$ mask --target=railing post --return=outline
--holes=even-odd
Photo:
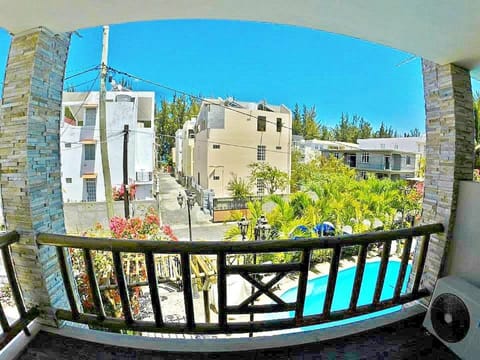
[[[220,252],[217,256],[217,271],[218,305],[218,320],[220,328],[226,330],[227,328],[227,316],[226,312],[227,300],[226,262],[226,257],[225,252]]]
[[[415,270],[415,275],[413,283],[412,292],[414,294],[418,293],[420,282],[422,278],[424,268],[428,249],[430,237],[430,235],[425,235],[422,239],[419,250],[417,262]]]
[[[308,275],[310,264],[311,255],[311,251],[309,249],[302,252],[302,258],[299,278],[298,283],[297,297],[296,304],[295,315],[295,319],[296,323],[300,323],[303,319],[303,315],[306,297],[307,284],[308,280]]]
[[[349,312],[354,312],[356,309],[361,288],[364,271],[368,246],[369,245],[363,244],[360,247],[358,256],[357,261],[355,276],[349,308]]]
[[[118,291],[120,296],[125,322],[129,324],[133,323],[133,319],[131,311],[130,301],[128,292],[127,285],[120,252],[116,251],[112,251],[112,256],[114,265],[115,273],[115,277],[118,287]]]
[[[324,305],[322,314],[324,318],[328,318],[330,315],[331,308],[333,300],[336,282],[338,271],[339,262],[341,251],[341,246],[338,245],[334,247],[333,252],[328,279],[327,288],[326,292]]]
[[[191,286],[190,254],[184,251],[181,255],[182,280],[183,284],[183,289],[184,301],[186,320],[187,329],[192,330],[195,325],[194,312],[192,287]]]
[[[83,251],[86,269],[90,288],[97,315],[99,320],[105,319],[106,316],[105,313],[101,296],[100,292],[96,278],[94,267],[90,250],[84,249]]]
[[[385,279],[386,272],[388,264],[390,254],[391,244],[391,240],[386,240],[383,244],[383,248],[380,266],[379,268],[377,280],[373,300],[373,306],[375,306],[379,303],[381,296]]]

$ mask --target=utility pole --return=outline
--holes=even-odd
[[[102,169],[104,181],[105,198],[106,202],[107,216],[109,221],[114,216],[112,188],[108,154],[107,134],[106,127],[106,88],[107,66],[108,50],[109,26],[103,26],[103,33],[101,67],[100,81],[99,118],[100,140],[100,145],[102,165]]]
[[[124,125],[124,129],[123,158],[123,176],[124,198],[124,209],[125,219],[130,217],[129,204],[129,200],[128,177],[128,146],[129,128],[129,124]]]

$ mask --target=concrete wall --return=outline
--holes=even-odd
[[[108,223],[106,215],[106,209],[105,202],[73,202],[64,204],[64,209],[65,225],[67,233],[72,234],[79,234],[87,230],[92,229],[97,222],[106,228],[108,227]],[[131,205],[131,216],[138,216],[143,217],[148,209],[148,208],[152,207],[157,210],[158,206],[156,200],[146,200],[142,201],[134,201]],[[114,201],[114,212],[116,216],[124,217],[124,205],[123,201]]]
[[[217,128],[208,128],[196,134],[195,143],[195,175],[200,171],[200,185],[207,189],[213,189],[216,197],[227,197],[231,195],[227,189],[227,185],[233,173],[242,178],[250,177],[249,163],[257,162],[257,145],[266,145],[266,158],[264,162],[276,167],[290,175],[291,167],[290,161],[291,147],[291,114],[288,109],[281,107],[272,112],[240,107],[226,109],[217,105],[203,103],[202,108],[209,107],[210,112],[201,111],[197,122],[201,127],[204,122],[204,116],[208,117],[208,124],[213,123]],[[257,131],[257,116],[263,116],[267,117],[266,131]],[[282,118],[283,128],[277,133],[276,124],[277,118]],[[224,116],[223,121],[213,121],[214,116]],[[281,193],[289,193],[288,187]],[[219,123],[223,123],[223,128],[219,128]],[[213,148],[214,145],[220,145],[218,149]],[[225,111],[216,111],[216,107]]]
[[[449,244],[446,275],[454,275],[461,276],[480,287],[480,263],[478,255],[480,251],[479,223],[480,205],[480,183],[469,181],[462,181],[459,185],[459,190],[457,212],[453,234],[453,240]]]

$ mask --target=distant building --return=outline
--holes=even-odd
[[[196,119],[194,118],[185,122],[182,128],[177,130],[175,134],[174,162],[175,168],[175,176],[177,180],[188,188],[192,185],[193,170],[194,154],[193,155],[195,138],[194,128]]]
[[[378,178],[387,177],[393,179],[412,179],[418,177],[419,166],[421,157],[424,156],[425,146],[425,136],[421,137],[391,138],[380,138],[358,139],[358,149],[354,151],[345,151],[342,156],[346,164],[353,168],[357,169],[360,177],[366,177],[368,173],[374,173]]]
[[[63,103],[64,121],[61,125],[60,133],[62,182],[63,197],[65,202],[94,201],[104,201],[105,197],[99,138],[99,92],[86,93],[72,92],[64,92],[63,97]],[[136,199],[152,198],[154,159],[154,92],[121,92],[113,91],[106,94],[106,113],[108,149],[112,186],[119,187],[123,182],[123,133],[124,125],[129,125],[128,158],[128,172],[129,184],[136,184]]]
[[[308,140],[304,140],[303,137],[296,135],[294,139],[293,145],[294,149],[299,150],[301,154],[301,158],[303,162],[308,162],[320,155],[327,156],[333,155],[338,158],[341,157],[342,151],[349,150],[355,150],[359,148],[358,144],[337,141],[321,140],[316,139]]]
[[[291,111],[283,105],[278,106],[262,103],[244,102],[228,99],[207,99],[202,102],[195,126],[195,144],[193,168],[193,185],[198,189],[213,191],[216,198],[232,196],[226,188],[233,175],[246,179],[250,176],[249,164],[255,162],[266,162],[291,176],[291,148],[292,144],[291,125]],[[261,195],[266,193],[264,184],[260,178],[253,188],[255,194]],[[289,186],[281,192],[289,194]]]

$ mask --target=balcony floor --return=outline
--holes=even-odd
[[[141,359],[150,360],[191,360],[222,359],[248,360],[273,359],[278,360],[289,359],[293,360],[348,359],[444,359],[459,359],[452,353],[439,341],[427,333],[421,326],[424,316],[417,316],[398,323],[344,338],[339,338],[324,342],[285,348],[229,353],[170,353],[109,346],[55,335],[45,332],[40,332],[19,357],[18,360],[76,359],[127,360]]]

